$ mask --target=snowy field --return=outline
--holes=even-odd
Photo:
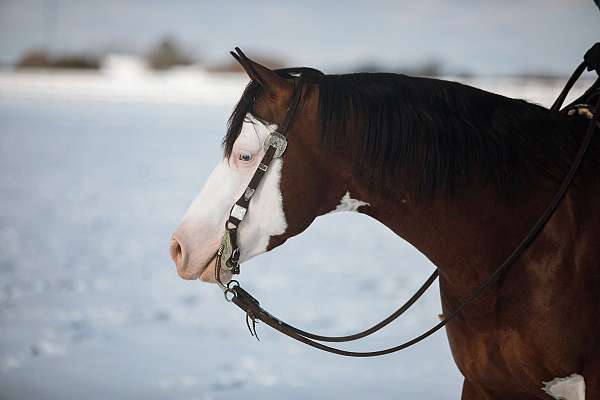
[[[453,363],[444,331],[408,351],[376,359],[351,359],[317,352],[259,325],[260,343],[248,335],[241,311],[226,302],[217,287],[179,279],[168,254],[169,236],[221,155],[220,142],[230,110],[242,90],[246,79],[180,71],[169,75],[69,74],[0,74],[0,399],[288,399],[397,398],[458,399],[462,378]],[[244,264],[241,281],[270,311],[301,327],[326,334],[346,334],[366,327],[386,316],[415,291],[434,268],[423,256],[380,224],[363,216],[345,213],[319,218],[307,232],[272,252]],[[436,323],[440,310],[438,288],[434,288],[405,316],[377,336],[348,348],[370,350],[397,344]],[[474,85],[549,105],[563,82],[547,85],[534,82],[487,79]]]

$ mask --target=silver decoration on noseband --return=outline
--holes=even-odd
[[[232,266],[228,265],[226,261],[230,259],[232,256],[233,251],[233,247],[231,241],[230,235],[226,232],[223,237],[219,249],[218,254],[219,260],[216,261],[220,263],[220,268],[228,272],[232,271]],[[217,282],[221,283],[218,279]]]

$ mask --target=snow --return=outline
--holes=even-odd
[[[248,334],[241,311],[226,302],[217,287],[178,278],[168,253],[169,236],[221,155],[220,142],[229,113],[246,82],[241,76],[212,76],[202,71],[184,69],[165,74],[139,73],[130,79],[126,72],[78,73],[0,73],[0,280],[0,397],[9,399],[120,398],[174,399],[214,399],[245,398],[278,399],[388,397],[455,399],[460,391],[461,377],[454,364],[443,332],[404,352],[377,359],[347,359],[315,351],[259,325],[260,343]],[[305,233],[275,250],[242,265],[241,282],[274,314],[305,329],[330,334],[348,334],[377,322],[406,300],[429,275],[433,266],[411,246],[374,221],[355,213],[338,213],[319,218]],[[440,310],[438,290],[434,288],[404,317],[381,334],[348,348],[368,351],[396,344],[434,325]],[[560,86],[489,81],[481,84],[522,93],[548,105]]]

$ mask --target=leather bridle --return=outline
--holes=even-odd
[[[285,151],[287,146],[287,135],[289,127],[300,104],[302,94],[304,79],[302,75],[294,80],[294,88],[290,104],[280,128],[278,130],[270,132],[263,145],[265,153],[244,192],[231,208],[228,218],[225,224],[225,233],[222,239],[217,255],[215,270],[215,277],[218,284],[225,290],[226,286],[221,282],[221,269],[232,274],[240,274],[239,264],[240,250],[238,246],[237,234],[239,225],[244,219],[248,211],[251,198],[255,193],[274,159],[281,157]]]
[[[340,355],[354,357],[371,357],[393,353],[409,347],[425,339],[445,326],[460,314],[464,308],[476,298],[512,266],[539,234],[552,216],[569,188],[583,160],[592,140],[594,131],[600,120],[600,94],[593,110],[593,115],[579,149],[570,168],[550,202],[542,214],[523,239],[498,268],[455,309],[448,313],[443,320],[415,338],[390,348],[368,352],[354,352],[328,346],[319,342],[347,342],[365,337],[383,328],[401,315],[422,296],[438,276],[437,268],[415,294],[401,307],[385,319],[372,327],[353,335],[341,336],[323,336],[304,331],[294,327],[273,316],[261,307],[259,301],[242,288],[237,280],[232,280],[225,285],[221,280],[221,269],[234,274],[239,274],[239,258],[240,252],[237,239],[237,230],[247,213],[251,199],[274,159],[282,156],[287,146],[287,136],[288,130],[301,101],[305,78],[301,75],[294,79],[294,89],[288,110],[280,129],[271,133],[264,142],[265,153],[244,193],[232,207],[225,227],[226,231],[217,255],[215,270],[215,278],[224,292],[226,300],[235,304],[246,312],[246,322],[251,334],[257,337],[255,326],[257,320],[261,321],[289,337],[324,351]],[[583,62],[573,74],[550,110],[558,112],[568,92],[585,69],[600,71],[600,43],[596,43],[586,54]],[[586,94],[600,89],[600,77]]]

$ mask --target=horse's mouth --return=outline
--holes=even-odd
[[[215,252],[215,254],[199,273],[199,279],[204,282],[216,283],[215,274],[216,263],[218,255]]]

